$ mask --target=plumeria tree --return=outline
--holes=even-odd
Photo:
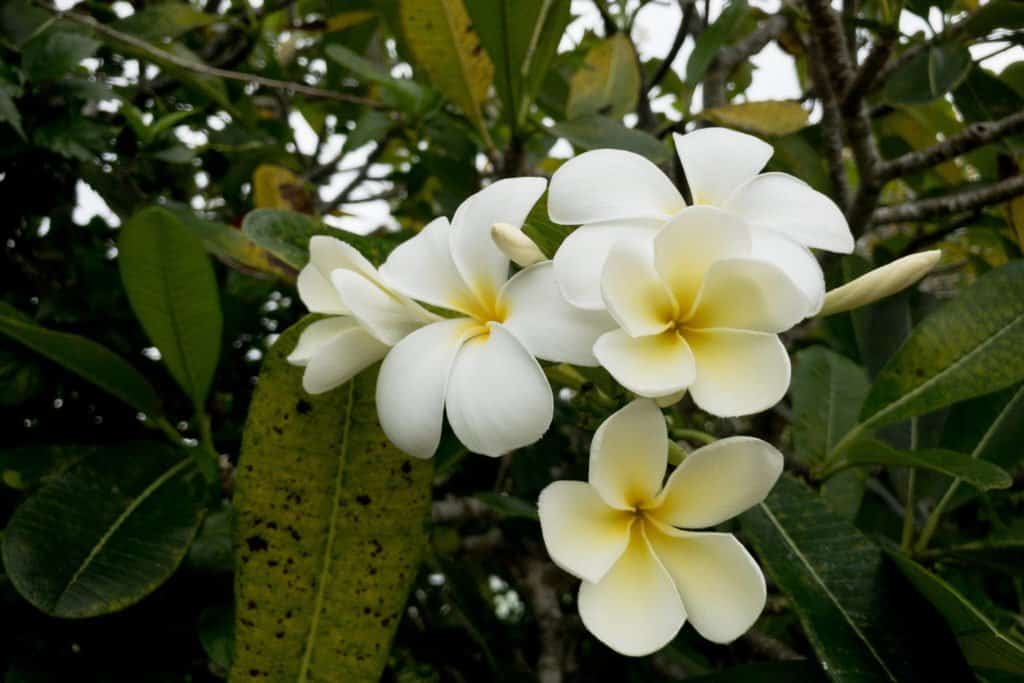
[[[1024,675],[1024,510],[1015,483],[1024,469],[1024,173],[1024,5],[1016,0],[886,2],[630,0],[237,0],[120,2],[0,0],[0,192],[7,210],[0,357],[7,440],[0,453],[6,526],[2,540],[6,681],[530,681],[1015,680]]]

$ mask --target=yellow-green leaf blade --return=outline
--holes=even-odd
[[[462,0],[402,0],[400,6],[401,25],[415,60],[426,72],[431,82],[443,95],[462,109],[465,114],[478,128],[487,143],[489,139],[481,108],[494,78],[494,67],[475,32]]]
[[[285,361],[307,320],[285,332],[268,354],[247,422],[237,478],[235,543],[236,569],[236,645],[231,680],[250,680],[256,670],[264,681],[378,681],[426,540],[424,524],[430,501],[431,462],[410,459],[390,444],[378,425],[374,404],[375,370],[366,371],[347,385],[321,396],[306,396],[301,387],[301,371]]]

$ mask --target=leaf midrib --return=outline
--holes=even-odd
[[[140,492],[117,518],[90,551],[86,557],[76,570],[54,602],[54,610],[58,607],[74,585],[78,582],[82,575],[103,550],[107,544],[132,514],[162,486],[194,461],[188,458],[183,458],[180,462],[169,469]]]
[[[168,269],[158,265],[159,280],[169,322],[173,340],[178,356],[178,361],[188,385],[187,391],[197,407],[202,401],[197,384],[190,367],[188,356],[184,348],[184,340],[175,304],[172,298],[171,289],[172,285],[168,276]],[[159,256],[168,247],[164,243],[167,237],[165,231],[159,230],[157,242],[159,246],[157,256],[157,263],[163,263]]]
[[[461,74],[461,83],[472,106],[472,111],[465,112],[475,120],[479,120],[479,107],[471,85],[469,68],[461,49],[460,37],[453,23],[452,11],[448,0],[440,0],[449,34],[452,39],[452,45]]]
[[[944,369],[910,391],[872,415],[862,423],[862,426],[883,424],[886,417],[919,395],[935,383],[942,379],[966,362],[974,357],[1024,320],[1024,312],[1021,312],[1010,322],[952,363]]]
[[[349,387],[340,452],[338,458],[338,466],[335,478],[331,514],[321,570],[318,575],[317,592],[314,601],[312,619],[304,648],[302,660],[298,676],[298,683],[306,683],[317,634],[321,615],[323,611],[326,589],[337,531],[337,523],[339,514],[344,467],[349,445],[349,436],[355,397],[354,395],[355,379],[349,381]]]
[[[836,608],[850,627],[867,648],[889,679],[895,683],[897,680],[863,632],[852,620],[843,608],[841,604],[822,579],[800,549],[777,519],[766,503],[762,502],[759,506],[769,519],[772,524],[780,534],[796,555],[814,580],[820,587]]]

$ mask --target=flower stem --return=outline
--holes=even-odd
[[[675,428],[671,430],[673,439],[679,439],[698,442],[706,445],[717,441],[717,438],[707,433],[700,430],[687,428]]]

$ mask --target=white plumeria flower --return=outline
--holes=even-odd
[[[750,135],[720,128],[706,128],[673,137],[695,204],[716,206],[736,213],[752,227],[752,255],[779,265],[801,288],[808,303],[807,316],[819,311],[824,297],[824,279],[820,266],[808,247],[849,254],[855,243],[842,211],[828,197],[788,174],[774,172],[758,174],[773,154],[772,146]],[[686,208],[685,201],[668,177],[646,158],[627,151],[606,149],[587,152],[564,163],[552,177],[548,199],[549,218],[557,223],[581,226],[567,237],[554,256],[556,276],[568,301],[582,308],[601,308],[600,273],[611,245],[623,239],[638,240],[651,237],[671,218]]]
[[[552,389],[535,358],[579,365],[598,365],[591,349],[597,337],[615,325],[605,313],[580,310],[568,304],[559,293],[550,261],[530,266],[509,279],[510,260],[491,240],[491,227],[498,223],[519,228],[545,189],[546,181],[538,177],[500,180],[467,199],[457,210],[450,225],[446,218],[437,218],[414,237],[395,249],[380,269],[381,278],[389,286],[416,300],[462,314],[419,328],[394,346],[381,365],[376,396],[378,416],[386,435],[404,452],[423,459],[433,455],[440,441],[444,411],[457,438],[471,450],[495,457],[538,440],[549,427],[553,412]]]
[[[651,400],[638,399],[608,418],[598,429],[591,446],[588,482],[556,481],[542,491],[538,503],[543,539],[555,564],[583,581],[578,594],[578,608],[585,627],[609,647],[625,655],[638,656],[654,653],[673,639],[688,618],[702,637],[717,643],[729,643],[750,628],[763,609],[767,597],[764,577],[756,562],[732,534],[689,531],[715,526],[749,509],[766,497],[783,470],[782,454],[766,442],[750,437],[730,437],[693,451],[662,485],[667,467],[668,440],[663,416]]]
[[[383,358],[391,346],[417,328],[441,318],[389,288],[381,280],[376,268],[351,245],[330,236],[315,236],[309,241],[310,261],[299,273],[297,287],[301,299],[310,312],[331,316],[315,322],[304,329],[293,352],[287,357],[290,363],[304,367],[303,386],[308,393],[320,394],[340,386],[364,369]]]
[[[790,359],[777,334],[800,321],[806,310],[806,299],[795,283],[777,266],[752,258],[752,231],[735,214],[709,206],[696,206],[679,213],[651,240],[625,240],[614,245],[607,258],[601,281],[603,302],[620,327],[601,336],[593,348],[598,360],[620,384],[639,395],[652,398],[673,397],[676,401],[687,388],[698,406],[708,412],[726,418],[765,410],[783,398],[790,381]]]

